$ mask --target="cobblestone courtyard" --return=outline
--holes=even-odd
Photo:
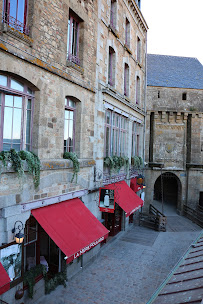
[[[201,229],[186,218],[176,215],[171,215],[167,217],[168,224],[167,227],[167,232],[158,232],[142,227],[134,226],[128,231],[123,233],[113,242],[104,246],[104,248],[97,260],[71,280],[67,282],[67,287],[59,286],[56,290],[40,299],[37,304],[112,304],[146,304],[154,292],[159,286],[191,244],[200,234]]]

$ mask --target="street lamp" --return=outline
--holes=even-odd
[[[15,235],[15,240],[17,244],[22,244],[24,239],[24,234],[20,231],[23,231],[24,227],[23,229],[23,223],[20,221],[16,221],[14,225],[14,228],[12,229],[12,233],[15,233],[17,229],[17,233]]]

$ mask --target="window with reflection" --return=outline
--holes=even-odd
[[[3,18],[3,22],[6,23],[17,30],[27,35],[29,34],[29,27],[27,26],[28,6],[28,0],[4,0],[4,7]]]
[[[125,156],[126,152],[127,138],[127,118],[110,110],[106,110],[105,129],[105,157],[110,156],[115,156],[113,155],[120,156]]]
[[[73,152],[75,149],[75,109],[76,105],[74,101],[72,101],[69,97],[65,98],[65,107],[64,126],[64,152]]]
[[[15,149],[16,151],[25,150],[30,151],[32,142],[31,140],[32,120],[32,112],[34,98],[34,94],[30,88],[25,84],[9,76],[5,75],[0,75],[0,140],[0,150],[8,151],[11,149]]]

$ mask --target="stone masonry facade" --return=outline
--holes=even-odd
[[[199,204],[200,194],[203,190],[203,177],[202,172],[203,154],[202,150],[203,118],[203,90],[192,89],[188,88],[177,88],[153,86],[147,86],[147,109],[146,132],[146,161],[152,169],[147,169],[146,177],[147,177],[146,201],[149,203],[153,202],[156,181],[160,176],[161,172],[160,165],[163,164],[163,173],[173,174],[177,181],[178,185],[178,196],[177,209],[182,213],[185,205],[195,210]],[[183,94],[186,94],[186,100],[182,100]]]
[[[143,158],[144,152],[145,103],[146,73],[146,45],[147,25],[136,0],[121,0],[115,1],[114,14],[116,22],[114,28],[110,23],[111,7],[112,1],[96,0],[43,0],[23,1],[27,4],[25,18],[18,22],[9,14],[9,0],[0,0],[0,10],[3,14],[3,20],[0,29],[0,77],[9,79],[7,90],[0,84],[0,96],[5,96],[8,88],[10,95],[16,96],[20,93],[10,88],[12,79],[32,91],[33,104],[32,111],[32,150],[39,158],[41,163],[40,184],[36,189],[25,163],[25,177],[21,180],[8,163],[8,169],[1,167],[0,184],[0,247],[6,246],[12,243],[14,239],[12,230],[16,221],[20,220],[24,226],[31,217],[31,210],[37,208],[79,197],[96,218],[101,221],[102,215],[98,207],[99,194],[98,189],[104,182],[104,169],[103,165],[105,145],[105,117],[107,109],[127,120],[126,133],[125,155],[131,160],[132,150],[132,131],[133,123],[137,123],[139,127],[136,132],[140,139],[137,154]],[[65,100],[70,100],[75,104],[74,137],[74,150],[79,158],[80,168],[78,175],[77,182],[71,182],[73,174],[73,165],[71,161],[63,158],[64,148],[64,122]],[[68,278],[77,273],[83,265],[88,264],[100,250],[100,245],[97,246],[82,256],[82,265],[80,259],[69,266]],[[22,278],[18,284],[13,284],[13,288],[1,295],[0,299],[13,304],[18,302],[15,298],[15,293],[19,288],[23,288]],[[22,301],[32,304],[44,293],[44,284],[42,280],[37,284],[34,300],[28,299],[26,291]],[[109,86],[109,50],[110,46],[114,51],[114,84]],[[122,225],[122,230],[128,229],[129,221],[124,215]],[[130,176],[129,171],[125,174],[125,180],[129,183]],[[23,101],[27,98],[29,92],[25,92]],[[128,35],[128,43],[126,44],[126,35]],[[74,37],[70,32],[70,28],[74,33]],[[113,182],[109,176],[109,182]]]

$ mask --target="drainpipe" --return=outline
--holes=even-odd
[[[143,140],[143,163],[145,160],[145,142],[146,130],[145,132],[146,124],[146,110],[147,94],[147,31],[146,34],[146,45],[145,66],[145,86],[144,101],[144,110],[145,114],[144,119],[144,125]]]

